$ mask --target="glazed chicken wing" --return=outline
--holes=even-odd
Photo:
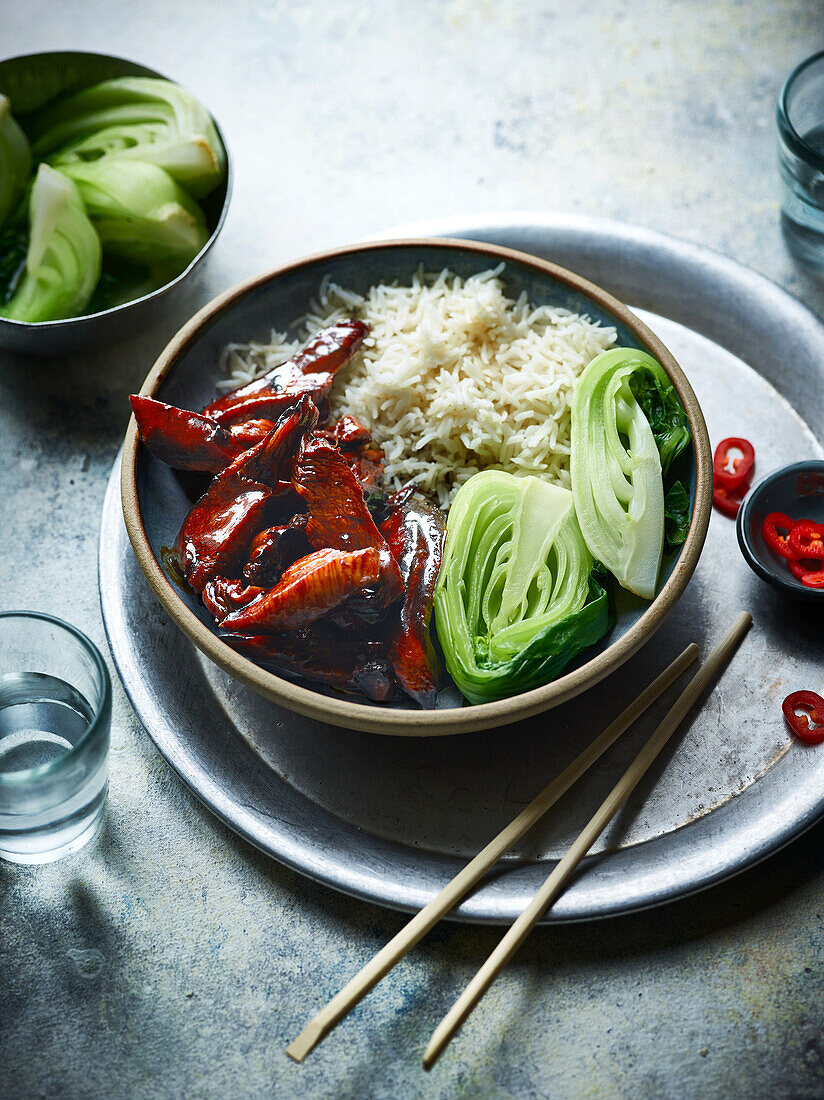
[[[387,621],[386,632],[389,660],[399,684],[408,695],[426,708],[434,707],[437,690],[437,659],[428,629],[432,611],[434,592],[440,568],[445,529],[445,516],[442,510],[420,493],[403,490],[389,500],[390,512],[380,528],[400,568],[405,584],[405,593],[398,612]]]
[[[263,440],[276,425],[270,420],[255,420],[224,428],[214,419],[204,414],[182,409],[143,395],[129,395],[141,440],[151,453],[173,468],[217,474],[221,472],[239,455]]]
[[[252,542],[247,563],[243,569],[243,576],[251,584],[269,588],[275,585],[287,567],[310,553],[312,549],[306,536],[307,514],[296,514],[287,523],[263,529]]]
[[[336,373],[357,351],[370,330],[367,324],[361,321],[346,319],[320,332],[293,358],[277,366],[261,377],[209,403],[202,411],[225,426],[254,418],[276,418],[287,408],[292,407],[303,394],[311,397],[319,409],[328,410],[327,397]]]
[[[317,548],[329,547],[350,551],[373,547],[381,552],[381,603],[387,607],[402,594],[404,585],[397,563],[372,518],[364,501],[363,493],[355,475],[338,449],[327,441],[310,433],[302,441],[294,464],[293,487],[305,499],[309,516],[306,531],[310,543]]]
[[[316,551],[287,568],[276,585],[239,609],[226,616],[221,625],[226,629],[246,633],[274,633],[295,630],[311,623],[339,605],[364,586],[376,582],[380,575],[380,552],[372,547],[354,551],[327,549]]]

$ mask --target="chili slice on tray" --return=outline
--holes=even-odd
[[[741,437],[728,437],[720,442],[716,448],[713,459],[714,485],[733,493],[748,487],[755,461],[755,454],[753,446],[749,441]]]
[[[719,511],[731,518],[735,518],[740,508],[742,498],[731,493],[719,486],[716,486],[713,491],[713,504]]]
[[[755,461],[755,453],[753,445],[747,440],[741,437],[729,437],[722,440],[716,447],[713,458],[713,504],[723,514],[733,518],[737,516],[742,499],[749,489]]]
[[[824,741],[824,698],[812,690],[800,690],[787,695],[782,704],[782,709],[785,719],[795,736],[807,744],[817,744]]]

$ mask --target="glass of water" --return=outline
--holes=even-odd
[[[111,717],[111,683],[104,661],[94,644],[76,628],[50,615],[32,612],[0,612],[0,859],[29,864],[49,862],[80,848],[94,835],[105,805]]]
[[[777,116],[780,172],[782,183],[782,228],[788,245],[799,261],[824,273],[824,50],[806,60],[796,67],[785,82],[778,99]]]

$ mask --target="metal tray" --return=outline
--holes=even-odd
[[[544,918],[549,922],[599,918],[654,905],[715,884],[763,858],[809,827],[824,810],[824,752],[791,743],[781,718],[780,701],[791,689],[819,686],[824,659],[824,632],[814,615],[756,579],[738,553],[733,522],[715,514],[697,572],[678,606],[647,648],[584,696],[534,719],[505,729],[432,740],[387,738],[335,728],[293,714],[249,692],[202,656],[165,616],[136,565],[122,524],[117,465],[104,500],[100,545],[100,603],[114,659],[136,712],[162,754],[208,807],[239,834],[286,864],[344,892],[387,906],[409,910],[421,907],[691,639],[708,649],[740,608],[752,610],[756,625],[713,692],[686,724],[584,864],[581,873]],[[647,231],[593,219],[523,215],[464,224],[441,222],[402,227],[390,235],[450,235],[493,241],[546,257],[583,274],[631,304],[674,353],[695,386],[713,440],[737,433],[755,442],[758,475],[787,462],[824,454],[815,437],[824,435],[824,327],[800,304],[765,279],[711,252]],[[565,798],[456,912],[454,918],[478,922],[509,922],[521,911],[667,707],[664,699]]]

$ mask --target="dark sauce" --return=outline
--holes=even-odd
[[[187,499],[192,504],[196,503],[208,489],[212,479],[212,475],[198,471],[180,470],[173,470],[175,477]]]
[[[185,594],[194,595],[183,574],[180,558],[176,549],[163,545],[160,549],[161,564],[167,576],[178,589]]]

